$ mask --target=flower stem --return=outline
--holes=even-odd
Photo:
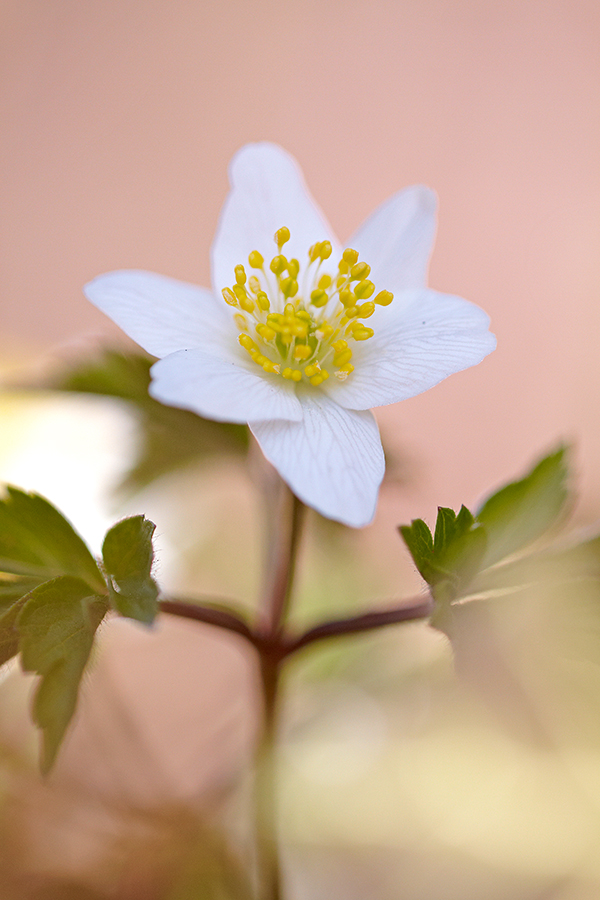
[[[282,900],[282,881],[279,851],[277,816],[277,779],[276,758],[277,718],[279,702],[278,691],[279,686],[280,662],[275,656],[270,657],[264,654],[260,658],[260,670],[264,709],[263,728],[256,755],[256,770],[254,791],[257,865],[259,886],[259,900]]]
[[[284,631],[291,598],[302,525],[304,506],[280,480],[276,503],[277,515],[273,521],[265,582],[265,599],[256,647],[259,657],[263,710],[262,732],[256,755],[255,808],[258,874],[260,900],[282,900],[282,884],[277,825],[277,764],[276,753],[278,713],[280,702],[279,690],[281,665],[284,659],[287,640]]]

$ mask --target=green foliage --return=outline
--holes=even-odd
[[[115,609],[122,615],[148,623],[152,623],[158,610],[158,589],[156,583],[150,574],[153,560],[152,536],[156,526],[142,515],[128,518],[118,523],[109,530],[104,539],[102,551],[104,566],[109,579],[110,599]]]
[[[433,538],[426,523],[422,519],[413,520],[410,526],[401,526],[400,531],[423,578],[432,588],[437,587],[439,592],[443,589],[446,594],[458,595],[478,569],[486,547],[486,535],[484,530],[475,520],[467,508],[463,506],[457,515],[451,508],[439,507],[435,530]]]
[[[46,772],[51,768],[67,728],[75,711],[80,681],[91,651],[96,630],[108,609],[107,597],[92,593],[88,584],[81,580],[68,576],[56,578],[37,587],[28,595],[17,617],[22,666],[25,671],[35,672],[41,676],[33,704],[33,719],[43,733],[43,744],[41,764],[42,771]]]
[[[523,479],[509,484],[487,499],[476,514],[477,521],[484,526],[488,535],[488,549],[484,561],[485,566],[491,565],[530,544],[554,525],[564,508],[568,494],[567,487],[568,473],[566,463],[566,448],[563,447],[541,460]]]
[[[96,563],[86,545],[67,520],[45,499],[34,493],[27,493],[10,485],[6,490],[6,497],[0,501],[0,572],[29,576],[41,581],[65,574],[81,578],[97,589],[104,590],[104,581]]]
[[[150,381],[150,368],[154,360],[139,353],[124,354],[114,351],[105,351],[97,361],[81,363],[53,386],[60,390],[98,394],[122,399],[131,405],[138,414],[141,438],[138,457],[122,485],[126,491],[135,491],[161,476],[189,463],[229,455],[246,454],[249,438],[247,426],[207,420],[189,411],[166,406],[153,399],[148,393]]]
[[[147,623],[152,621],[158,608],[158,588],[150,574],[153,559],[152,538],[155,526],[142,516],[134,516],[115,525],[104,538],[103,555],[106,579],[83,540],[57,509],[38,495],[10,486],[0,504],[0,666],[20,652],[23,670],[37,673],[40,678],[33,705],[33,719],[43,733],[41,765],[44,772],[50,770],[75,709],[80,681],[91,651],[96,631],[111,605],[119,613]]]
[[[438,611],[434,617],[435,625],[443,620],[448,604],[481,588],[483,573],[490,567],[523,550],[548,531],[557,521],[563,512],[567,499],[567,472],[564,448],[560,448],[540,461],[525,477],[505,486],[486,500],[474,517],[464,505],[458,513],[440,506],[433,537],[425,521],[418,519],[399,528],[418,570],[431,589],[433,597],[438,603]]]

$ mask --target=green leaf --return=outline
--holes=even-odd
[[[482,566],[489,566],[530,544],[548,530],[557,520],[564,508],[567,498],[567,482],[566,449],[563,447],[541,460],[523,479],[508,484],[484,502],[476,516],[477,521],[485,527],[488,537],[488,547]]]
[[[91,393],[120,398],[132,405],[138,415],[141,434],[139,455],[122,486],[126,491],[135,491],[161,476],[190,463],[228,456],[246,454],[249,443],[248,428],[244,425],[216,422],[205,419],[189,411],[166,406],[153,399],[148,393],[150,370],[154,360],[140,354],[125,354],[107,350],[100,359],[91,363],[87,360],[53,385],[59,390]]]
[[[412,521],[410,526],[406,525],[402,525],[399,529],[402,536],[412,557],[416,567],[424,580],[428,581],[428,576],[430,572],[430,566],[433,554],[433,548],[434,544],[430,529],[422,519],[416,519]]]
[[[434,546],[436,554],[440,554],[452,540],[456,529],[456,513],[450,508],[438,507],[438,514],[434,534]]]
[[[457,515],[451,508],[439,507],[433,540],[427,525],[421,520],[413,520],[410,526],[401,526],[400,531],[420,573],[432,589],[437,599],[452,600],[465,590],[471,580],[478,571],[486,548],[486,531],[476,522],[467,508],[463,506]]]
[[[0,618],[0,665],[3,665],[19,653],[19,634],[15,627],[16,621],[24,602],[24,598],[20,598],[1,613]]]
[[[41,677],[33,705],[33,720],[43,732],[43,742],[41,766],[43,772],[49,772],[76,707],[79,684],[93,644],[95,633],[108,609],[107,599],[92,592],[88,584],[81,579],[65,576],[53,579],[35,588],[25,599],[17,619],[17,627],[20,637],[21,660],[24,671],[38,673]]]
[[[105,591],[104,580],[93,557],[82,539],[57,509],[45,499],[34,493],[27,493],[10,485],[6,490],[6,497],[0,500],[0,571],[33,577],[40,581],[62,575],[70,575],[84,580],[91,587],[100,592]]]
[[[139,515],[122,520],[107,532],[103,545],[102,552],[105,569],[112,583],[110,594],[112,604],[120,614],[147,623],[152,623],[158,610],[158,588],[151,574],[153,560],[152,536],[156,526],[143,516]]]

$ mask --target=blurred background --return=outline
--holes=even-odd
[[[237,448],[198,459],[185,454],[121,485],[148,440],[148,411],[119,399],[41,389],[73,366],[91,365],[106,345],[132,350],[123,335],[82,297],[82,284],[116,267],[143,268],[208,286],[210,246],[227,186],[227,164],[240,145],[257,139],[277,141],[297,158],[312,192],[342,241],[393,191],[421,181],[440,195],[439,233],[429,275],[432,287],[472,299],[490,314],[499,349],[478,367],[458,374],[424,395],[376,412],[391,463],[375,523],[358,534],[312,522],[298,595],[298,619],[310,621],[411,595],[421,587],[395,526],[419,515],[431,522],[437,505],[470,507],[561,439],[571,440],[578,495],[573,525],[592,526],[599,514],[600,159],[600,8],[593,0],[331,0],[326,4],[305,0],[102,0],[2,0],[1,27],[0,369],[6,389],[0,399],[0,479],[42,492],[69,516],[97,553],[106,527],[123,514],[143,512],[157,524],[158,578],[168,591],[234,596],[252,609],[260,585],[260,503]],[[284,724],[282,820],[291,898],[342,898],[592,900],[600,890],[599,626],[596,583],[548,597],[548,585],[515,602],[464,616],[465,645],[473,649],[457,680],[446,639],[420,624],[314,651],[294,664]],[[14,666],[5,670],[1,685],[0,885],[7,900],[246,897],[239,861],[246,845],[247,762],[256,727],[255,662],[236,641],[207,628],[164,620],[151,633],[120,619],[105,626],[76,723],[53,776],[43,783],[36,774],[36,736],[27,719],[31,683]],[[177,445],[182,432],[166,419],[159,426]]]

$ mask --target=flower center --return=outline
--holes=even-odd
[[[305,381],[314,386],[322,384],[332,374],[342,382],[355,370],[352,361],[354,343],[370,339],[375,332],[362,321],[372,316],[376,305],[387,306],[394,300],[391,292],[382,289],[375,297],[375,285],[369,280],[370,268],[366,262],[358,262],[359,252],[349,248],[344,250],[334,276],[322,270],[322,266],[332,253],[330,241],[323,241],[313,244],[308,251],[308,262],[303,273],[298,260],[286,258],[282,253],[283,246],[290,239],[290,230],[283,226],[274,234],[277,252],[266,269],[264,257],[256,250],[249,253],[248,264],[254,272],[249,278],[243,265],[235,266],[235,284],[222,290],[225,301],[236,309],[234,319],[240,331],[239,342],[255,363],[265,371],[295,382]]]

